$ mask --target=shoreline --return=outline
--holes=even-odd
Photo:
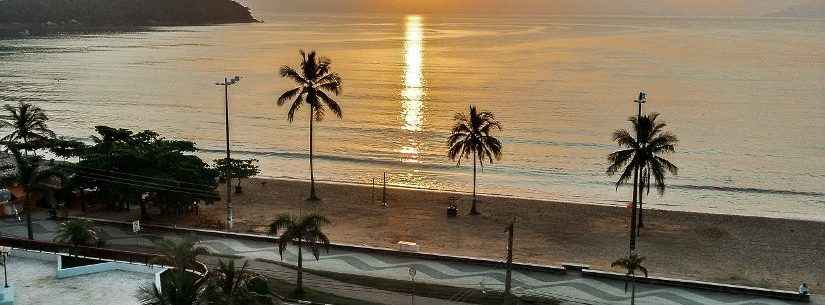
[[[495,198],[533,201],[539,204],[551,203],[552,204],[560,204],[581,205],[614,208],[622,208],[631,202],[628,200],[611,201],[616,204],[607,204],[569,201],[543,198],[526,196],[522,196],[500,193],[490,193],[476,192],[479,197]],[[645,210],[680,213],[687,213],[701,215],[716,215],[755,218],[770,220],[784,220],[809,222],[825,224],[825,219],[792,218],[784,217],[774,217],[761,215],[728,214],[721,212],[717,212],[709,211],[705,212],[676,209],[648,208],[648,203],[645,203]],[[387,189],[427,192],[455,195],[471,196],[473,192],[467,192],[456,190],[437,189],[413,186],[407,186],[387,183]],[[320,179],[316,179],[316,184],[323,184],[338,185],[370,188],[371,184],[353,181],[347,181]],[[260,175],[249,180],[258,179],[276,181],[281,181],[299,183],[309,183],[309,180],[284,176],[277,177],[273,176]],[[380,189],[381,185],[376,182],[376,190]],[[683,205],[666,205],[669,206],[685,206]]]

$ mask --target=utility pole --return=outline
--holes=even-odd
[[[514,225],[515,219],[507,228],[508,235],[507,258],[506,266],[505,289],[505,296],[511,296],[512,280],[512,268],[513,252],[514,230]]]
[[[227,222],[227,230],[231,231],[233,227],[234,218],[231,197],[231,188],[232,184],[231,175],[231,169],[232,167],[230,149],[230,136],[229,113],[229,103],[228,90],[229,86],[236,84],[240,81],[240,76],[235,76],[231,79],[225,77],[224,82],[214,84],[220,86],[224,86],[225,92],[225,131],[226,153],[225,173],[226,185],[226,192]]]

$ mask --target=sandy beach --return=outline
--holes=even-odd
[[[584,263],[603,270],[610,270],[610,263],[627,252],[627,209],[622,208],[497,197],[481,197],[480,216],[468,216],[471,195],[463,195],[459,217],[447,218],[445,213],[451,193],[393,188],[388,189],[389,209],[381,206],[381,188],[376,188],[374,203],[370,186],[321,183],[316,185],[323,202],[310,204],[304,200],[308,192],[308,183],[301,181],[251,179],[243,183],[244,193],[233,197],[237,219],[235,231],[265,233],[270,222],[280,213],[307,213],[315,211],[330,218],[334,224],[326,230],[333,242],[394,248],[399,240],[419,243],[421,251],[496,259],[504,258],[506,239],[505,228],[510,219],[516,219],[515,261],[554,265],[564,262]],[[646,265],[653,275],[795,290],[801,282],[807,282],[814,292],[825,289],[825,272],[811,272],[825,269],[825,223],[793,220],[649,210],[639,244],[640,253],[647,257]],[[213,228],[225,219],[225,208],[221,203],[201,208],[199,216],[190,216],[178,224]]]

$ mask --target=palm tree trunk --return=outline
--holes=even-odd
[[[33,208],[31,204],[29,203],[30,199],[29,191],[27,188],[24,200],[24,208],[26,211],[26,222],[28,239],[30,240],[34,240],[32,221],[32,216],[31,216]]]
[[[640,236],[640,229],[644,227],[643,220],[643,201],[644,185],[645,181],[640,181],[639,185],[638,196],[639,207],[638,216],[637,236]],[[640,179],[643,180],[645,179]]]
[[[639,174],[638,168],[635,168],[634,171],[633,198],[631,213],[632,215],[631,217],[630,234],[630,252],[632,253],[636,248],[636,237],[637,215],[637,194],[639,181],[638,172]]]
[[[298,259],[297,266],[298,264],[297,275],[297,281],[296,288],[295,292],[299,294],[303,294],[302,279],[302,245],[300,241],[297,243],[298,249]]]
[[[477,204],[476,183],[476,177],[477,173],[476,156],[474,153],[473,155],[473,197],[471,209],[470,214],[472,215],[476,215],[480,214],[477,210]]]
[[[311,180],[310,195],[309,200],[313,201],[318,200],[318,197],[316,196],[315,187],[314,171],[313,162],[313,154],[314,156],[313,147],[313,135],[314,107],[310,106],[310,119],[309,117],[310,123],[310,129],[309,133],[310,143],[309,147],[310,163],[310,172]]]

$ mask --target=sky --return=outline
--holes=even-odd
[[[526,12],[548,14],[600,14],[674,16],[759,16],[771,13],[793,6],[811,2],[821,2],[825,0],[249,0],[256,6],[288,12],[381,12],[404,13],[522,13]]]

